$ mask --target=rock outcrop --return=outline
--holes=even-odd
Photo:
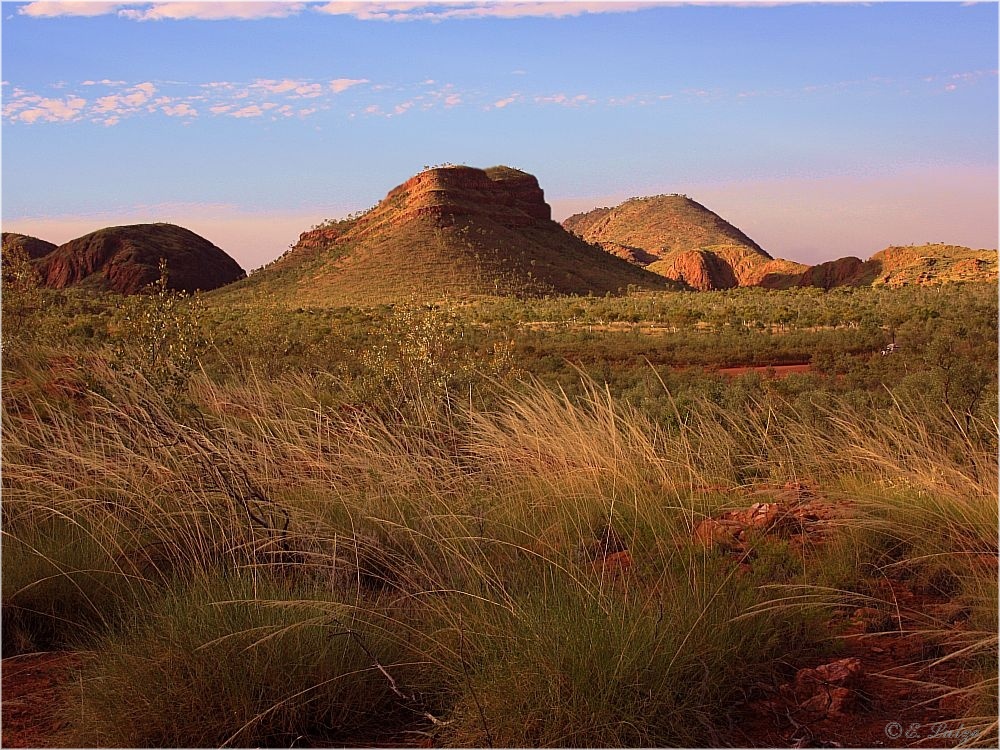
[[[39,264],[39,273],[44,285],[55,288],[78,285],[125,294],[137,293],[159,278],[160,258],[167,262],[168,288],[186,291],[211,290],[245,277],[245,273],[235,260],[206,239],[184,228],[172,224],[158,223],[111,227],[99,230],[66,243],[44,257]]]

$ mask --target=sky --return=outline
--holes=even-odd
[[[208,238],[250,270],[278,256],[314,224],[372,206],[394,187],[430,164],[511,165],[536,175],[557,218],[636,196],[684,192],[738,226],[774,256],[812,263],[848,255],[866,257],[887,245],[938,242],[996,248],[998,229],[998,3],[662,4],[623,2],[280,3],[276,2],[5,2],[2,6],[2,228],[60,243],[104,226],[157,221],[179,223]]]

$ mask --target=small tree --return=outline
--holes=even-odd
[[[129,296],[119,306],[118,330],[113,345],[113,365],[116,369],[141,375],[152,384],[176,395],[184,390],[197,367],[199,355],[210,342],[201,324],[204,311],[203,304],[199,296],[168,289],[168,271],[165,259],[160,259],[158,280],[148,286],[145,293]]]
[[[7,355],[16,346],[37,332],[39,319],[45,307],[45,300],[41,285],[40,278],[27,253],[24,249],[15,245],[3,246],[0,267],[2,271],[2,287],[0,287],[0,301],[2,305],[2,352]]]

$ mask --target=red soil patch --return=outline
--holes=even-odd
[[[719,368],[717,372],[724,375],[733,377],[752,372],[758,372],[766,376],[780,378],[795,373],[806,373],[812,371],[812,365],[808,363],[801,363],[799,364],[771,365],[761,366],[746,366]]]
[[[53,652],[20,655],[3,659],[2,664],[2,745],[6,747],[51,747],[60,728],[55,713],[65,686],[77,678],[82,661],[79,654],[68,652]]]

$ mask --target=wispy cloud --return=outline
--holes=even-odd
[[[488,105],[488,108],[502,109],[516,102],[521,98],[519,94],[513,94],[513,95],[503,98],[492,103],[492,105]]]
[[[563,18],[591,14],[630,13],[672,3],[614,1],[594,2],[377,2],[330,2],[321,4],[298,2],[155,2],[151,3],[67,2],[41,0],[19,7],[18,14],[39,18],[70,16],[90,17],[115,14],[121,18],[134,21],[193,20],[213,21],[275,19],[296,16],[307,10],[335,16],[345,16],[364,21],[435,21],[493,18],[509,19],[530,17]]]
[[[14,85],[5,87],[2,117],[6,123],[29,124],[89,121],[109,127],[132,117],[158,114],[187,121],[200,116],[276,120],[295,117],[305,118],[327,111],[338,111],[349,117],[363,116],[394,117],[437,109],[476,108],[486,111],[504,109],[512,105],[573,108],[674,106],[748,103],[760,99],[797,99],[816,96],[847,96],[853,92],[937,96],[996,81],[997,70],[974,70],[899,78],[871,77],[863,79],[815,83],[786,88],[735,90],[698,88],[636,92],[515,91],[509,93],[473,88],[460,88],[451,83],[418,77],[410,83],[374,83],[367,78],[344,77],[331,79],[259,78],[248,82],[220,81],[197,82],[149,81],[134,83],[108,79],[81,81],[74,87],[59,80],[36,92]]]
[[[18,14],[39,18],[48,18],[64,16],[78,16],[91,17],[112,14],[118,11],[123,3],[97,2],[46,2],[32,2],[22,6],[18,10]]]
[[[260,79],[247,83],[216,81],[193,83],[170,81],[129,83],[110,79],[81,81],[78,85],[81,93],[54,96],[52,90],[62,88],[62,82],[48,86],[46,94],[15,87],[5,94],[2,115],[6,122],[30,124],[49,122],[88,121],[107,126],[116,125],[129,117],[159,113],[170,117],[190,120],[203,114],[241,118],[260,117],[270,113],[274,117],[306,117],[333,106],[333,101],[347,91],[370,83],[366,78],[340,78],[332,80]],[[311,107],[293,106],[309,100]]]
[[[43,0],[22,5],[18,10],[18,14],[38,18],[51,18],[69,16],[91,17],[116,14],[122,18],[135,21],[184,20],[248,20],[282,18],[298,15],[306,8],[306,3],[276,2],[171,2],[151,3],[63,2]]]
[[[255,104],[253,105],[249,105],[233,112],[229,113],[232,117],[239,118],[259,117],[263,115],[264,111],[261,106]]]
[[[364,84],[369,83],[369,79],[360,79],[340,78],[329,81],[329,85],[331,90],[335,93],[340,93],[352,87]]]
[[[182,20],[250,20],[283,18],[298,15],[305,7],[305,3],[273,2],[164,2],[138,8],[128,8],[117,11],[120,17],[137,21]]]
[[[439,3],[417,2],[335,2],[320,5],[317,10],[322,13],[347,16],[366,21],[435,21],[492,18],[504,18],[508,19],[531,17],[563,18],[588,14],[627,13],[649,9],[666,3],[634,2],[459,2]]]

